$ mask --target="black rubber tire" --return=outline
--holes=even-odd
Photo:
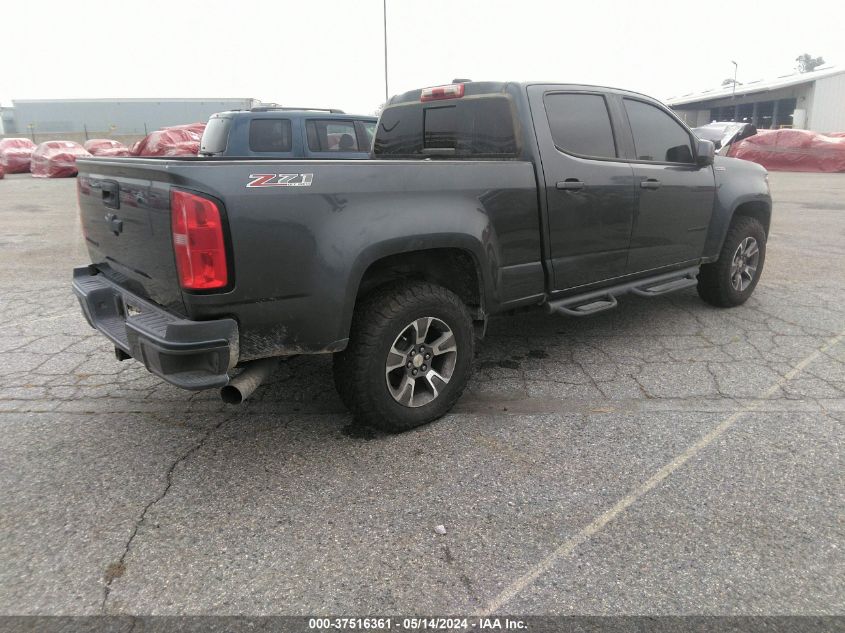
[[[438,419],[450,410],[462,393],[471,374],[474,351],[474,333],[472,319],[465,305],[455,294],[442,287],[426,282],[401,282],[382,287],[366,298],[356,310],[353,319],[348,347],[343,351],[334,354],[333,371],[336,388],[342,400],[352,413],[357,423],[373,426],[392,433],[405,431]],[[385,362],[390,348],[404,326],[422,316],[433,316],[445,322],[454,332],[457,349],[456,364],[450,381],[433,401],[422,406],[413,408],[404,406],[395,401],[388,390],[385,377]]]
[[[736,216],[730,226],[717,261],[702,265],[698,277],[698,294],[706,302],[718,307],[733,307],[743,304],[752,294],[761,276],[764,266],[766,250],[766,233],[761,223],[756,218],[745,216]],[[730,278],[730,271],[734,255],[740,243],[747,237],[753,237],[757,242],[760,255],[756,273],[754,278],[746,289],[741,292],[733,288]]]

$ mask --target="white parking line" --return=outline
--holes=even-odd
[[[759,406],[759,402],[754,402],[735,412],[670,462],[661,468],[642,484],[582,529],[575,535],[561,544],[547,556],[508,586],[475,615],[480,618],[499,612],[501,608],[526,589],[547,572],[561,559],[572,553],[578,546],[586,541],[623,513],[632,505],[732,427],[742,416],[755,410]],[[759,400],[766,400],[809,365],[845,338],[845,330],[797,364],[786,374],[774,383],[759,396]]]

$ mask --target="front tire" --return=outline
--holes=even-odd
[[[357,422],[378,427],[389,432],[401,432],[435,420],[447,413],[461,395],[470,376],[474,349],[474,334],[471,317],[462,301],[453,293],[439,286],[425,282],[402,282],[381,288],[364,300],[354,314],[348,347],[344,351],[335,354],[333,370],[336,387],[343,402],[352,412]]]
[[[718,307],[733,307],[743,304],[752,294],[761,276],[764,264],[766,251],[766,233],[761,223],[755,218],[744,216],[736,216],[728,231],[717,261],[701,266],[698,278],[698,294],[704,301]]]

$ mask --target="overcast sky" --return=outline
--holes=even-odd
[[[371,113],[384,99],[382,0],[242,0],[143,0],[76,0],[25,2],[3,2],[0,44],[3,62],[0,72],[0,104],[26,98],[253,97],[293,106],[338,107],[350,112]],[[455,77],[498,80],[546,80],[609,85],[643,92],[661,99],[715,86],[733,74],[732,59],[739,63],[739,81],[778,76],[794,70],[796,55],[807,52],[834,64],[845,64],[845,3],[840,1],[758,2],[610,1],[387,0],[389,81],[390,93],[449,82]]]

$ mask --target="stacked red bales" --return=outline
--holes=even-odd
[[[123,157],[131,156],[129,150],[124,144],[117,141],[106,139],[90,139],[83,144],[84,149],[94,156]]]
[[[24,138],[8,138],[0,140],[0,165],[6,173],[27,173],[30,169],[30,165],[31,155],[36,146],[31,140]]]
[[[779,130],[758,130],[757,134],[732,145],[727,155],[758,163],[768,169],[774,171],[820,172],[845,172],[845,137],[837,136],[829,136],[805,130],[789,129]]]
[[[73,177],[77,175],[76,158],[81,157],[87,157],[92,155],[77,143],[69,141],[49,141],[40,144],[32,153],[31,162],[32,177],[50,178]]]
[[[197,155],[199,151],[200,140],[206,124],[200,123],[170,127],[152,132],[139,142],[133,145],[130,151],[132,155],[141,156],[166,156]]]
[[[195,123],[173,126],[169,126],[162,129],[169,130],[186,130],[194,132],[200,136],[202,136],[206,126],[206,123],[200,122]]]

